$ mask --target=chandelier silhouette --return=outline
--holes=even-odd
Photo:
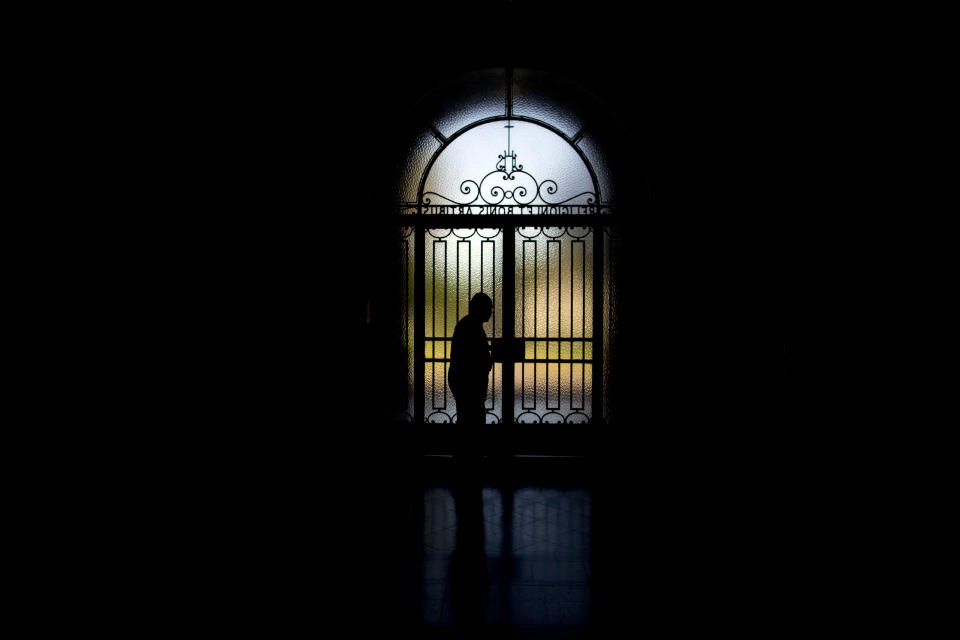
[[[478,181],[467,179],[460,183],[460,194],[473,197],[468,200],[455,199],[432,191],[424,193],[423,203],[427,205],[436,204],[467,206],[468,205],[517,205],[521,206],[541,204],[553,206],[571,204],[575,200],[585,196],[587,201],[575,204],[593,205],[596,200],[596,193],[589,191],[583,192],[563,200],[554,201],[549,198],[557,193],[558,185],[553,179],[540,182],[524,169],[523,164],[518,164],[516,150],[511,151],[510,131],[513,127],[508,119],[506,127],[507,133],[507,149],[498,158],[495,168]],[[429,196],[434,196],[444,201],[435,204]],[[505,185],[500,182],[511,183]]]

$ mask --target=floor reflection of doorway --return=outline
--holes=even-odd
[[[484,605],[480,625],[486,628],[500,628],[514,635],[545,631],[573,634],[591,624],[593,607],[591,548],[592,522],[592,491],[585,487],[477,485],[477,500],[467,499],[455,487],[443,482],[426,485],[423,496],[422,581],[422,607],[423,623],[426,629],[439,632],[462,629],[465,625],[458,613],[478,604]],[[484,571],[482,583],[473,576],[474,585],[483,584],[483,594],[457,583],[465,576],[462,568],[474,549],[462,548],[464,537],[457,529],[464,522],[476,518],[482,523],[481,549]],[[458,602],[456,598],[478,598],[475,603]],[[477,514],[465,513],[469,509],[477,509]]]

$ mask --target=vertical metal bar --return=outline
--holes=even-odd
[[[533,245],[534,252],[533,253],[533,288],[534,292],[533,297],[533,308],[534,343],[535,347],[534,356],[536,360],[539,349],[539,344],[536,339],[539,335],[537,317],[539,303],[538,290],[539,285],[538,278],[539,265],[538,256],[538,248],[540,236],[537,236],[537,240]],[[534,412],[538,404],[537,383],[537,375],[538,363],[533,363],[533,386]],[[541,236],[543,230],[541,226]]]
[[[496,338],[496,306],[497,302],[495,282],[495,268],[496,246],[492,241],[481,238],[479,242],[479,260],[480,264],[479,279],[479,291],[487,293],[493,303],[493,312],[491,316],[491,333],[488,338]],[[488,402],[485,406],[490,411],[496,411],[496,365],[494,365],[490,377],[488,388]],[[494,271],[493,275],[489,280],[489,288],[487,285],[488,279],[485,272],[485,265],[484,256],[487,245],[492,247],[492,259],[490,265]],[[478,229],[477,236],[481,237]]]
[[[544,245],[545,249],[546,273],[545,296],[546,310],[545,314],[546,326],[546,338],[551,338],[550,323],[550,292],[551,280],[550,247],[550,241],[544,230],[544,237],[546,241]],[[550,363],[544,364],[544,390],[545,412],[550,412]],[[550,340],[546,341],[546,359],[550,359]]]
[[[455,241],[456,249],[455,259],[456,261],[456,302],[455,321],[458,321],[460,317],[460,247],[460,241]],[[467,277],[469,278],[469,267],[468,269]]]
[[[560,359],[560,344],[561,316],[562,310],[559,303],[562,295],[562,241],[548,239],[546,243],[547,277],[546,295],[547,299],[547,339],[555,338],[558,340],[547,340],[547,360]],[[561,386],[560,365],[547,362],[545,366],[546,411],[560,410],[560,398]],[[553,383],[556,388],[555,403],[551,405],[551,369],[555,366]],[[555,248],[556,256],[552,265],[550,258],[551,246]],[[551,309],[555,298],[558,303],[551,316]],[[554,278],[552,273],[554,266],[557,270],[557,274]],[[556,353],[550,353],[554,346]]]
[[[603,309],[604,245],[604,227],[599,223],[594,225],[593,314],[593,361],[592,380],[593,390],[591,417],[593,423],[603,423],[603,348],[604,344]]]
[[[512,341],[515,337],[515,310],[516,306],[515,291],[516,268],[515,263],[515,226],[506,224],[503,228],[503,265],[502,304],[502,336],[505,341]],[[502,364],[502,415],[501,424],[507,428],[515,422],[514,401],[515,366],[513,362],[508,360]],[[504,441],[510,442],[505,436]]]
[[[493,303],[493,312],[491,318],[491,333],[490,338],[496,338],[497,325],[496,320],[497,299],[496,292],[496,276],[495,272],[496,258],[496,243],[486,240],[481,239],[479,243],[480,263],[480,292],[487,292],[485,285],[484,254],[484,248],[488,243],[492,248],[492,254],[491,261],[492,275],[489,285],[490,290],[488,293]],[[490,383],[488,391],[489,395],[489,403],[488,410],[495,411],[496,407],[496,402],[495,395],[497,386],[496,383],[496,368],[495,364],[490,377]]]
[[[444,326],[444,337],[446,337],[447,313],[447,284],[448,258],[447,253],[448,245],[445,238],[443,242],[435,240],[432,244],[433,249],[432,298],[432,317],[433,321],[432,338],[437,338],[437,295],[438,287],[442,288],[444,295],[444,306],[441,315]],[[432,410],[446,409],[446,381],[444,376],[442,391],[443,404],[438,404],[437,369],[443,367],[443,362],[437,362],[437,340],[432,341],[432,355],[434,359],[431,363],[432,382],[431,387]],[[439,279],[437,273],[438,257],[438,250],[443,247],[442,271],[443,277]],[[446,347],[447,341],[442,339],[443,351],[442,357],[446,360],[447,354]]]
[[[585,308],[586,290],[588,286],[593,284],[587,282],[586,276],[587,245],[585,241],[581,243],[581,279],[580,277],[581,308],[580,312],[581,324],[579,335],[581,339],[581,351],[580,366],[581,370],[579,390],[581,397],[579,407],[573,407],[582,411],[585,407],[585,390],[586,384],[585,367],[587,338],[585,328]]]
[[[492,300],[494,304],[494,309],[496,309],[497,300],[496,289],[496,243],[494,240],[491,264],[492,273],[491,284],[491,288]],[[493,335],[495,338],[497,328],[496,315],[494,312],[493,321]],[[501,239],[501,253],[502,251],[502,237]],[[501,325],[501,333],[502,331],[502,323]]]
[[[526,343],[527,331],[526,313],[527,301],[526,284],[527,268],[527,248],[528,244],[527,240],[521,240],[522,252],[521,258],[522,262],[520,275],[521,289],[521,295],[520,299],[522,320],[520,333],[524,341],[524,348]],[[521,409],[526,409],[526,368],[527,364],[524,360],[521,364]]]
[[[443,317],[444,321],[443,338],[449,337],[448,330],[449,323],[448,312],[448,295],[449,289],[448,285],[449,277],[449,265],[447,248],[449,243],[448,237],[452,234],[447,234],[444,239],[443,287],[444,296]],[[444,339],[444,357],[447,358],[446,347],[447,341]],[[434,304],[437,302],[434,299]],[[436,331],[433,332],[436,336]]]
[[[443,279],[444,301],[443,317],[444,319],[444,338],[448,337],[449,317],[448,295],[449,289],[450,270],[449,253],[450,237],[453,235],[452,232],[444,238],[444,275]],[[447,409],[448,392],[446,374],[446,362],[449,357],[448,349],[447,345],[449,341],[443,340],[444,350],[444,362],[439,363],[435,362],[433,372],[435,382],[436,380],[438,365],[442,381],[443,406],[439,408]],[[456,267],[459,273],[459,262]]]
[[[570,383],[570,409],[572,412],[574,403],[573,398],[575,391],[573,371],[574,365],[574,342],[572,338],[575,336],[574,323],[574,304],[575,278],[574,270],[576,241],[571,241],[570,246],[570,335],[571,339],[569,347],[570,349],[570,369],[569,373]]]
[[[415,335],[414,382],[414,399],[413,416],[415,424],[422,424],[424,420],[425,390],[425,279],[425,230],[423,224],[419,224],[415,227],[414,250],[415,269],[414,296],[414,331]]]

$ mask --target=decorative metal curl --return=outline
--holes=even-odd
[[[565,235],[569,236],[575,240],[581,240],[593,233],[593,229],[589,227],[574,226],[562,227],[552,227],[525,226],[516,228],[517,233],[524,238],[530,240],[537,238],[541,234],[552,239],[559,239]]]
[[[500,424],[501,421],[499,417],[491,411],[487,410],[485,414],[485,424]],[[459,419],[459,414],[455,412],[451,419],[451,423],[458,423]],[[442,412],[435,412],[430,416],[432,417],[438,413]],[[448,414],[443,413],[444,417]]]
[[[564,423],[568,424],[589,424],[591,420],[589,416],[581,412],[574,412],[565,417]]]
[[[527,410],[519,414],[516,418],[517,424],[591,424],[591,418],[586,414],[580,411],[575,410],[571,413],[565,416],[555,411],[549,411],[541,415],[533,411]]]
[[[588,190],[563,200],[552,200],[547,197],[557,193],[558,185],[553,179],[539,182],[529,173],[523,170],[523,165],[516,162],[516,152],[509,154],[500,154],[494,171],[487,174],[478,182],[468,179],[460,183],[459,192],[466,196],[474,195],[470,200],[458,200],[432,191],[424,193],[423,204],[432,205],[434,196],[452,205],[466,206],[477,203],[478,199],[487,205],[499,205],[507,201],[520,206],[532,205],[538,198],[545,204],[551,206],[563,205],[585,196],[587,205],[593,205],[596,201],[596,194]],[[497,184],[485,185],[495,176],[499,176],[502,181],[517,181],[517,175],[526,177],[527,184],[519,184],[511,189]],[[508,159],[511,163],[508,169]]]
[[[542,192],[546,186],[546,193],[552,195],[556,193],[558,189],[557,183],[552,180],[547,180],[538,186],[538,195],[542,201],[548,205],[562,205],[582,196],[588,196],[586,204],[590,205],[594,204],[596,196],[593,192],[583,192],[562,201],[551,201],[544,197]]]
[[[501,422],[500,417],[493,413],[493,412],[488,410],[485,415],[486,419],[486,424],[500,424]]]

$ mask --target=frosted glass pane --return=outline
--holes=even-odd
[[[518,229],[515,245],[516,336],[530,338],[593,338],[593,233],[584,236],[574,235],[566,229],[560,237],[549,235],[540,227],[523,227]],[[581,230],[572,230],[579,235]]]
[[[511,206],[566,204],[586,204],[595,197],[593,181],[587,168],[577,151],[562,138],[544,127],[527,122],[502,120],[478,126],[458,137],[445,148],[431,168],[424,187],[424,202],[439,205],[470,205],[499,204]],[[516,158],[503,160],[508,152]]]
[[[488,338],[502,337],[503,271],[502,241],[504,233],[499,229],[430,229],[425,232],[425,309],[425,382],[424,415],[428,422],[441,423],[456,422],[456,402],[447,384],[451,340],[457,321],[468,314],[470,300],[476,292],[485,292],[494,303],[494,312],[484,328]],[[496,363],[490,377],[490,388],[487,401],[488,422],[499,422],[502,417],[502,366]]]
[[[483,292],[489,295],[494,303],[494,312],[484,328],[489,338],[502,337],[502,229],[431,229],[425,232],[425,325],[426,335],[429,339],[452,337],[457,321],[468,313],[469,300],[475,293]]]
[[[515,413],[517,422],[521,424],[556,423],[580,424],[589,421],[593,415],[592,396],[592,363],[545,363],[517,362],[515,366]]]
[[[450,137],[465,126],[484,118],[506,115],[506,91],[504,70],[500,68],[472,72],[440,86],[425,97],[421,103],[428,118],[443,136]],[[483,46],[473,44],[465,46]]]
[[[593,233],[587,228],[522,227],[517,229],[515,243],[515,291],[516,337],[524,339],[525,361],[515,365],[515,414],[519,423],[537,423],[586,422],[593,416],[589,396],[592,365],[592,342],[582,338],[593,338]]]
[[[398,203],[415,203],[417,199],[417,193],[423,173],[429,160],[440,147],[439,141],[429,132],[422,132],[410,142],[395,188],[395,198]]]
[[[546,365],[547,373],[547,409],[560,409],[559,381],[560,375],[560,365],[556,363],[550,363]]]
[[[546,293],[545,297],[546,307],[546,337],[560,337],[560,297],[563,289],[560,275],[561,259],[561,242],[556,240],[546,242],[546,279],[545,283]]]
[[[557,128],[570,138],[576,135],[600,108],[600,102],[587,91],[575,84],[561,77],[548,73],[525,69],[516,69],[514,73],[513,88],[513,114],[535,118]]]
[[[601,129],[591,128],[578,143],[596,173],[600,189],[601,202],[608,203],[616,202],[617,195],[616,188],[618,142],[613,133]],[[643,193],[646,189],[646,185],[637,180],[628,182],[632,189],[639,190]]]
[[[559,359],[559,343],[555,341],[548,341],[547,344],[547,359],[554,360]]]

